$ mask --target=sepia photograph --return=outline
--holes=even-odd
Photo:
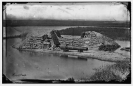
[[[37,3],[29,2],[25,3],[9,2],[2,2],[2,57],[2,84],[11,83],[23,84],[28,83],[34,84],[37,83],[73,83],[91,83],[95,84],[99,83],[106,84],[112,84],[117,83],[121,84],[125,83],[127,84],[131,84],[131,2],[117,2],[113,1],[107,2],[104,1],[100,2],[84,2],[43,2],[42,3],[36,2]]]

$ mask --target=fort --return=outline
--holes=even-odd
[[[118,53],[113,52],[121,46],[114,41],[114,40],[94,31],[90,31],[82,33],[84,34],[79,38],[72,38],[62,37],[58,31],[53,31],[55,30],[51,31],[51,37],[49,37],[46,34],[40,37],[34,36],[32,36],[24,40],[19,46],[20,47],[14,47],[17,48],[19,50],[26,51],[24,50],[39,52],[47,52],[53,54],[55,53],[60,55],[61,56],[69,57],[70,56],[76,56],[77,58],[81,58],[85,59],[90,58],[102,60],[117,62],[126,61],[130,61],[130,57],[128,57]],[[98,48],[95,51],[93,48],[94,46]]]

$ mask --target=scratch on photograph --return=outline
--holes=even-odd
[[[131,2],[48,2],[44,2],[40,4],[38,3],[5,3],[3,2],[3,56],[3,83],[11,82],[12,83],[131,83],[131,23],[130,19],[131,15]]]

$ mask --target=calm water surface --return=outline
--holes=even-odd
[[[21,42],[22,40],[18,38],[14,39],[8,39],[6,45],[6,51],[4,50],[6,52],[6,56],[2,55],[4,56],[3,61],[3,71],[6,76],[11,80],[24,79],[61,79],[65,79],[73,77],[74,79],[78,79],[88,78],[94,75],[95,74],[97,69],[106,69],[108,65],[109,66],[115,65],[117,63],[112,62],[102,61],[94,59],[83,60],[74,58],[69,58],[61,57],[57,54],[42,53],[28,52],[25,51],[21,52],[13,48],[12,49],[12,45],[16,44]],[[31,34],[39,35],[43,35],[45,31],[46,34],[47,32],[48,34],[49,30],[56,29],[62,29],[62,27],[51,27],[51,29],[48,28],[50,27],[45,27],[45,30],[44,27],[37,27],[39,29],[36,29],[36,27],[17,27],[18,28],[13,28],[12,33],[8,32],[7,32],[9,36],[15,34],[19,34],[23,32],[21,31],[28,31],[33,33]],[[126,45],[127,43],[123,44],[123,42],[122,43],[123,45]],[[63,27],[64,29],[67,27]],[[121,43],[119,40],[118,42]],[[119,51],[120,50],[116,51],[119,52]]]
[[[7,52],[5,60],[5,64],[4,71],[9,78],[13,80],[20,79],[66,79],[72,77],[76,79],[87,78],[88,78],[94,74],[95,73],[95,69],[99,68],[103,68],[104,70],[104,66],[116,64],[112,62],[110,62],[102,61],[94,59],[83,60],[74,58],[69,58],[61,57],[57,54],[39,53],[25,51],[21,52],[11,47],[13,44],[15,40],[14,39],[10,39],[8,40],[7,41]]]

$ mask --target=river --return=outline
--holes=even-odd
[[[105,75],[112,77],[113,78],[107,78],[110,80],[114,79],[114,77],[116,78],[117,76],[121,77],[118,79],[122,80],[125,79],[130,72],[129,67],[128,69],[129,65],[128,66],[124,65],[124,63],[117,66],[119,63],[105,61],[101,61],[96,59],[90,59],[84,60],[73,58],[69,58],[61,57],[57,54],[42,53],[32,52],[27,51],[21,52],[16,49],[12,48],[12,45],[21,41],[21,39],[18,38],[14,39],[8,39],[6,42],[6,49],[3,49],[3,50],[6,54],[7,55],[3,55],[3,72],[10,80],[27,79],[41,79],[45,80],[49,79],[54,80],[73,78],[72,77],[76,80],[93,80],[95,81],[94,77],[98,77],[97,76],[96,74],[101,73],[99,74],[104,73],[101,71],[106,71]],[[114,74],[112,75],[110,74],[110,72]],[[104,77],[102,74],[100,77]],[[123,68],[125,69],[120,69],[120,67]],[[5,42],[5,41],[6,40],[2,41]],[[3,44],[5,44],[4,42]],[[112,76],[114,75],[116,76]]]

